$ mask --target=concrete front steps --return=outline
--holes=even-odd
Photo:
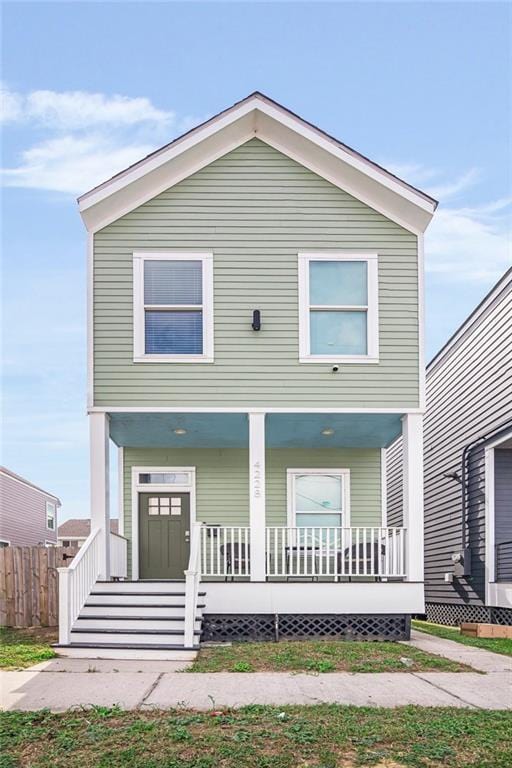
[[[60,655],[85,658],[188,660],[196,657],[199,644],[205,593],[199,592],[195,622],[193,647],[186,647],[184,642],[185,584],[181,581],[125,581],[121,582],[96,582],[71,631],[70,644],[55,646]]]

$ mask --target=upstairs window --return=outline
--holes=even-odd
[[[46,502],[46,523],[47,529],[51,530],[55,530],[56,512],[56,507],[55,503],[51,502]]]
[[[378,310],[377,255],[341,254],[299,254],[299,322],[300,362],[378,362]]]
[[[134,362],[213,362],[213,287],[212,254],[180,253],[134,253]]]

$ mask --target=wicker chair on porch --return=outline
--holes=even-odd
[[[224,552],[226,559],[226,570],[225,581],[228,581],[228,574],[231,574],[231,580],[233,581],[235,575],[241,575],[245,576],[249,575],[248,563],[250,562],[250,546],[243,543],[233,542],[221,545],[219,549],[221,558],[224,558]]]
[[[376,581],[381,581],[381,576],[379,575],[382,559],[385,555],[385,548],[384,544],[375,541],[373,542],[354,544],[338,554],[338,574],[347,573],[350,582],[353,575],[358,576],[373,576]],[[350,562],[354,563],[359,559],[358,574],[350,574],[349,569]],[[342,564],[342,557],[344,561]]]

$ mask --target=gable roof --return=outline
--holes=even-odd
[[[91,528],[91,519],[69,519],[58,526],[58,538],[86,538],[89,536]],[[118,519],[110,519],[110,532],[118,534]]]
[[[353,149],[259,92],[255,92],[132,165],[78,198],[80,212],[88,231],[95,232],[130,211],[254,137],[258,138],[413,232],[424,232],[438,204],[434,199],[404,181]]]

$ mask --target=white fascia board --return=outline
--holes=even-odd
[[[106,183],[79,198],[79,208],[87,230],[95,232],[209,164],[252,138],[257,137],[373,208],[415,234],[424,231],[435,211],[435,203],[389,175],[370,162],[356,156],[288,112],[258,97],[254,97],[186,136]]]

